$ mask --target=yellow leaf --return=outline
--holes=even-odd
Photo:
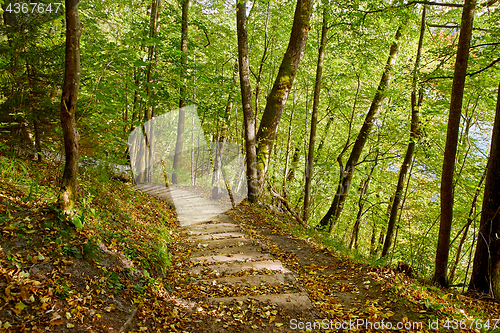
[[[63,318],[59,315],[56,315],[55,317],[50,320],[50,324],[53,325],[60,325],[64,323],[64,322]]]
[[[20,301],[16,304],[15,309],[11,309],[18,315],[20,315],[23,309],[27,307],[25,304]]]
[[[74,324],[68,323],[67,323],[66,327],[69,328],[74,328],[75,327]]]
[[[115,308],[114,304],[112,304],[108,306],[103,309],[107,312],[110,312],[115,309]]]
[[[29,286],[25,285],[21,287],[21,291],[20,293],[23,300],[28,300],[29,298]]]
[[[258,326],[254,324],[254,325],[251,326],[252,329],[258,329],[259,327]]]
[[[276,322],[275,325],[276,327],[280,327],[283,326],[283,323],[280,323]]]
[[[383,317],[388,318],[394,315],[395,313],[391,311],[386,312],[383,316]]]

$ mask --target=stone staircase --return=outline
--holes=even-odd
[[[290,314],[299,315],[311,312],[312,305],[306,292],[300,292],[302,288],[292,272],[266,252],[264,247],[251,239],[229,215],[225,214],[225,209],[214,202],[184,189],[172,186],[168,187],[148,184],[140,184],[133,187],[166,201],[176,209],[180,226],[189,240],[198,250],[192,253],[190,260],[195,264],[187,271],[193,279],[193,283],[207,288],[207,295],[203,300],[208,304],[227,304],[236,302],[240,304],[252,302],[278,306],[277,308]]]

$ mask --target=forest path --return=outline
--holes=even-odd
[[[396,277],[392,271],[356,263],[341,254],[334,253],[321,246],[295,236],[278,226],[278,217],[243,203],[227,213],[218,203],[181,188],[149,185],[135,185],[136,188],[168,202],[176,208],[183,239],[189,242],[189,253],[186,257],[187,265],[178,266],[183,270],[179,275],[189,277],[175,287],[186,291],[178,293],[200,305],[212,308],[218,306],[218,312],[230,317],[217,321],[192,320],[191,332],[220,332],[273,332],[294,329],[293,323],[327,319],[331,330],[333,325],[349,323],[355,318],[379,324],[383,320],[393,323],[410,321],[422,323],[422,315],[413,308],[415,304],[404,302],[398,297],[387,291],[389,281],[393,281]]]
[[[159,185],[141,184],[133,187],[166,201],[176,210],[181,230],[194,249],[191,253],[191,264],[186,273],[190,275],[192,283],[198,287],[205,290],[207,295],[202,301],[207,304],[234,304],[244,307],[256,307],[274,309],[282,315],[297,317],[310,317],[311,311],[313,307],[309,298],[293,272],[280,261],[273,257],[260,242],[256,241],[236,223],[230,215],[224,213],[225,209],[215,202],[190,191],[173,186],[167,187]]]

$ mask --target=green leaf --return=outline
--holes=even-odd
[[[72,222],[75,226],[77,229],[81,231],[83,228],[83,223],[84,217],[80,215],[78,215],[73,218]]]
[[[134,66],[138,67],[142,67],[147,65],[147,63],[141,60],[137,60],[133,62]]]
[[[20,311],[24,310],[27,306],[25,304],[20,301],[19,301],[16,306],[16,310],[17,309]]]

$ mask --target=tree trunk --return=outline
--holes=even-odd
[[[152,93],[151,89],[153,64],[155,57],[155,43],[151,43],[148,50],[148,65],[146,75],[146,85],[147,103],[143,119],[144,123],[149,121],[145,132],[146,136],[145,163],[144,182],[149,183],[153,181],[154,151],[155,140],[154,139],[154,125],[153,116],[154,104],[152,98]],[[155,38],[157,34],[157,25],[159,13],[160,0],[152,0],[150,16],[150,38]]]
[[[295,177],[295,171],[300,158],[300,146],[299,144],[296,148],[295,146],[294,155],[293,153],[291,164],[287,174],[286,181],[289,183],[293,181]]]
[[[305,174],[304,200],[303,207],[303,217],[302,219],[306,225],[309,217],[311,185],[313,173],[315,140],[316,138],[316,130],[318,111],[321,88],[321,83],[325,50],[327,39],[327,34],[328,30],[327,23],[327,7],[328,1],[325,2],[323,12],[323,17],[320,46],[318,53],[317,69],[316,74],[313,102],[313,107],[311,119],[311,123],[310,136],[307,159]]]
[[[65,60],[65,70],[61,101],[60,116],[64,139],[65,155],[66,158],[59,199],[60,208],[64,214],[71,214],[74,212],[76,196],[77,184],[79,149],[79,136],[76,125],[75,116],[76,111],[80,80],[80,48],[79,41],[82,30],[78,14],[78,6],[79,0],[65,0],[66,16],[66,37]]]
[[[40,120],[38,115],[36,109],[35,105],[39,105],[39,101],[36,98],[34,78],[35,78],[35,74],[34,69],[29,63],[28,58],[26,58],[26,72],[28,79],[30,87],[31,93],[31,100],[30,102],[32,111],[31,118],[32,116],[35,150],[35,157],[38,162],[42,162],[43,158],[41,148],[40,125]]]
[[[179,111],[179,115],[177,133],[177,138],[175,151],[173,165],[172,183],[176,185],[179,181],[178,173],[181,166],[183,149],[184,132],[185,122],[185,112],[184,107],[186,103],[185,99],[187,90],[186,86],[187,80],[187,49],[188,27],[189,0],[183,0],[182,8],[181,45],[181,77],[182,83],[180,89]]]
[[[151,78],[153,66],[153,61],[155,57],[155,43],[151,42],[148,51],[148,64],[146,78],[146,92],[148,97],[148,101],[144,116],[144,121],[152,120],[153,115],[153,105],[151,87]],[[150,38],[155,38],[157,34],[157,25],[159,13],[160,0],[152,0],[150,18]]]
[[[278,74],[271,91],[268,97],[266,106],[262,117],[257,135],[256,143],[257,149],[257,159],[256,164],[258,180],[258,196],[262,192],[268,167],[272,147],[280,120],[282,114],[299,65],[304,53],[309,30],[309,26],[312,7],[312,0],[298,0],[297,2],[291,34],[288,46],[279,69]]]
[[[38,162],[42,162],[43,158],[42,150],[41,145],[40,121],[40,119],[37,114],[33,114],[34,133],[35,139],[35,147],[36,151],[37,159]]]
[[[264,32],[264,48],[259,67],[259,71],[256,79],[255,94],[255,119],[257,119],[259,111],[259,106],[260,86],[264,64],[267,58],[267,53],[269,45],[268,36],[268,28],[270,9],[270,0],[268,0],[267,7],[267,11]],[[256,122],[256,120],[254,123],[256,127]]]
[[[349,245],[350,250],[354,244],[355,249],[358,249],[358,240],[359,228],[363,214],[364,214],[363,209],[364,207],[363,198],[368,191],[369,186],[373,172],[378,163],[379,153],[377,149],[375,160],[366,179],[362,182],[361,186],[360,194],[358,202],[358,211],[352,233]],[[374,235],[372,235],[372,248],[374,243]]]
[[[401,38],[401,33],[402,27],[400,26],[396,32],[395,39],[390,49],[389,57],[376,93],[373,99],[369,110],[367,114],[363,125],[359,133],[355,142],[349,158],[341,173],[342,174],[335,197],[330,208],[327,213],[320,222],[321,227],[327,227],[330,233],[333,226],[333,221],[339,217],[343,208],[343,205],[347,197],[354,170],[357,163],[376,119],[382,107],[383,100],[386,98],[385,93],[392,79],[392,69],[396,61],[399,49],[398,43]]]
[[[252,97],[250,79],[247,32],[246,19],[246,2],[238,1],[237,6],[237,23],[238,45],[238,56],[240,83],[242,101],[246,157],[247,180],[248,192],[248,200],[251,202],[256,202],[259,194],[257,181],[258,177],[256,166],[256,149],[255,126],[255,117],[252,108]]]
[[[370,256],[373,256],[375,253],[376,247],[375,249],[376,239],[376,231],[377,231],[375,223],[372,220],[372,232],[370,242]]]
[[[289,171],[290,155],[291,144],[292,134],[292,125],[295,112],[296,94],[296,89],[293,94],[293,103],[290,116],[288,127],[287,143],[285,155],[285,164],[283,170],[283,180],[282,185],[283,195],[286,199],[286,188],[287,176]]]
[[[389,218],[387,233],[382,251],[382,257],[386,256],[390,248],[392,240],[395,222],[397,218],[404,187],[405,180],[410,164],[412,160],[415,147],[418,136],[418,132],[419,114],[423,96],[423,92],[420,90],[418,94],[418,102],[417,99],[418,70],[420,65],[420,61],[426,25],[426,9],[424,4],[422,12],[420,35],[419,40],[413,73],[411,99],[411,114],[410,137],[405,156],[399,172],[398,180]]]
[[[487,293],[500,300],[500,240],[498,236],[500,233],[500,178],[497,171],[500,170],[500,85],[499,83],[495,119],[491,141],[490,156],[488,161],[486,178],[480,225],[479,229],[471,279],[469,286],[469,290],[477,291]]]
[[[438,240],[435,263],[435,270],[433,278],[433,283],[445,286],[448,284],[447,277],[447,270],[449,251],[450,236],[453,214],[453,195],[455,160],[458,138],[463,96],[472,30],[475,4],[475,0],[466,0],[464,5],[461,22],[461,27],[456,59],[450,102],[450,107],[446,140],[441,181],[440,202],[441,200],[441,216]]]
[[[318,145],[318,150],[317,148],[316,153],[314,158],[314,162],[318,161],[319,155],[324,145],[325,139],[328,133],[330,128],[333,121],[333,116],[329,116],[322,136],[320,141]]]
[[[475,219],[474,215],[476,210],[477,201],[481,192],[483,182],[486,176],[486,172],[484,172],[478,184],[472,201],[467,220],[466,224],[463,229],[463,233],[462,237],[458,246],[454,264],[450,272],[449,276],[449,280],[450,284],[453,284],[454,276],[460,260],[460,257],[463,246],[467,238],[469,228],[472,223]],[[460,235],[458,234],[455,239]],[[453,245],[453,240],[452,243]]]

